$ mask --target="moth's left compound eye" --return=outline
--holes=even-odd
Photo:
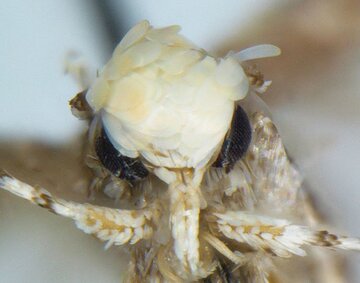
[[[112,175],[131,182],[137,181],[143,179],[148,176],[149,172],[138,158],[132,158],[122,155],[112,144],[103,127],[102,127],[95,139],[95,151],[101,163],[106,169],[110,171]],[[69,103],[73,114],[80,119],[92,119],[94,114],[91,108],[85,99],[87,90],[85,90],[77,94]]]
[[[217,159],[212,166],[217,167],[224,168],[227,173],[232,169],[235,164],[246,152],[251,142],[252,132],[251,126],[247,115],[245,111],[239,106],[237,106],[234,113],[232,120],[231,127],[223,143],[221,150]]]
[[[112,144],[106,133],[106,131],[102,128],[99,135],[95,141],[95,151],[99,159],[103,166],[107,169],[115,176],[128,181],[132,182],[141,180],[148,176],[148,171],[143,164],[138,158],[130,158],[122,155]]]

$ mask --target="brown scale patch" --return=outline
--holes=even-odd
[[[319,238],[314,244],[319,246],[328,247],[336,246],[341,244],[341,242],[339,240],[338,236],[331,234],[327,231],[321,231],[317,233],[317,235]]]
[[[104,229],[116,230],[120,233],[124,231],[124,226],[116,224],[115,222],[111,220],[106,217],[101,213],[99,213],[93,210],[89,210],[89,215],[87,216],[86,223],[90,223],[94,225],[98,220],[101,224],[101,228],[98,230],[106,230]]]
[[[88,90],[87,89],[79,93],[73,98],[69,101],[69,104],[71,108],[72,113],[77,117],[81,119],[87,119],[91,118],[92,114],[92,110],[90,106],[86,100],[85,97]]]
[[[49,195],[45,193],[39,193],[40,188],[39,187],[35,187],[35,188],[39,194],[36,195],[31,198],[31,201],[37,205],[48,210],[53,213],[55,213],[54,209],[53,208],[54,202],[53,198]]]
[[[282,235],[284,231],[282,227],[267,226],[261,225],[263,226],[255,227],[257,228],[259,232],[256,234],[268,233],[274,236],[273,237],[273,238]],[[243,231],[243,233],[249,234],[253,234],[252,229],[254,229],[254,226],[250,225],[244,225],[243,227],[242,225]]]
[[[86,220],[86,225],[89,226],[94,226],[96,224],[96,220],[93,218],[88,217]]]
[[[264,75],[258,70],[254,67],[249,67],[245,69],[245,72],[248,78],[250,84],[255,86],[257,87],[261,87],[264,83]]]

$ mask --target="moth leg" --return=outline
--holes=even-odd
[[[87,234],[91,234],[101,240],[107,242],[106,249],[112,245],[122,245],[127,243],[134,244],[143,239],[149,239],[152,237],[158,218],[159,220],[160,210],[159,206],[155,204],[147,209],[137,210],[127,210],[115,209],[86,204],[82,204],[66,201],[52,196],[49,192],[42,188],[31,186],[12,177],[6,174],[0,174],[0,188],[10,192],[54,213],[74,220],[77,227]]]
[[[216,218],[215,223],[211,223],[227,238],[242,243],[248,244],[253,250],[265,251],[276,256],[286,258],[293,255],[304,256],[307,253],[301,248],[306,245],[348,250],[360,251],[360,239],[356,238],[349,238],[332,234],[327,231],[318,231],[306,226],[295,225],[286,220],[257,215],[242,211],[226,211],[223,213],[212,213]]]

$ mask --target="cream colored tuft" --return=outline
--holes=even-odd
[[[183,168],[199,168],[204,167],[216,151],[228,130],[234,109],[235,102],[247,96],[249,85],[247,77],[238,61],[233,57],[229,56],[224,59],[215,59],[180,35],[178,25],[157,29],[151,27],[147,21],[143,21],[130,30],[115,50],[111,59],[101,72],[99,77],[87,94],[87,100],[94,110],[102,112],[103,123],[114,146],[123,154],[130,157],[142,156],[151,164],[158,167]],[[175,162],[173,156],[177,156]]]

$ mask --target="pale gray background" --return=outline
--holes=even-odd
[[[179,24],[183,27],[182,33],[200,46],[214,51],[224,39],[244,33],[252,25],[256,24],[257,18],[283,5],[288,5],[290,1],[267,1],[263,0],[193,1],[103,1],[115,8],[110,11],[116,16],[116,22],[121,28],[111,34],[106,28],[106,23],[99,12],[99,3],[95,1],[66,0],[58,1],[39,0],[35,1],[14,0],[0,2],[0,95],[1,99],[0,124],[0,135],[1,139],[16,138],[27,138],[59,144],[66,142],[81,130],[81,123],[71,115],[66,102],[79,90],[74,82],[63,74],[63,59],[67,51],[74,50],[81,52],[94,71],[109,58],[111,47],[116,38],[138,21],[147,18],[156,26]],[[315,89],[310,79],[308,87],[304,87],[300,91],[317,92],[327,90],[330,94],[326,100],[318,100],[313,104],[311,98],[296,100],[272,109],[290,151],[298,162],[310,188],[316,192],[321,210],[329,216],[329,222],[337,226],[341,232],[360,236],[360,176],[359,172],[360,150],[360,101],[359,97],[360,75],[360,52],[356,49],[346,54],[341,54],[338,60],[344,63],[330,78],[323,76]],[[0,282],[119,282],[121,264],[118,250],[103,251],[103,244],[77,230],[70,221],[47,213],[22,201],[1,193],[2,200],[9,199],[0,209]],[[353,256],[351,273],[356,283],[360,281],[360,256]],[[294,88],[289,96],[299,94],[299,86],[294,83]],[[10,213],[12,218],[3,218]],[[262,42],[260,37],[256,43]],[[24,227],[28,228],[24,235]],[[353,115],[346,115],[350,111]]]

